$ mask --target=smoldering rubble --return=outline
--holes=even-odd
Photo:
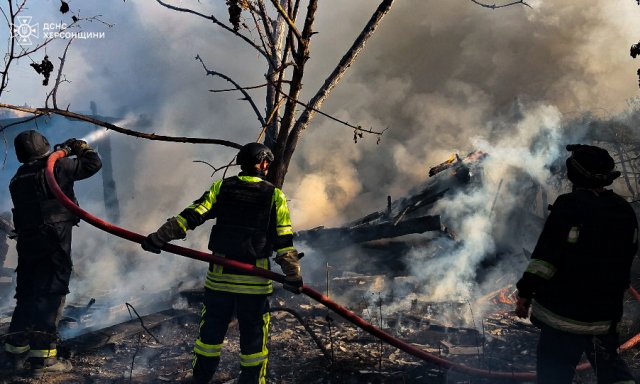
[[[550,200],[549,193],[529,174],[511,171],[510,176],[517,179],[519,196],[531,204],[513,204],[519,211],[505,210],[501,203],[514,180],[500,179],[496,185],[490,182],[491,153],[477,150],[466,155],[454,154],[447,160],[429,168],[425,182],[398,199],[388,198],[384,208],[336,228],[317,228],[296,232],[296,240],[308,254],[303,260],[307,283],[383,331],[435,356],[456,363],[489,371],[532,372],[535,368],[535,349],[538,331],[530,322],[517,319],[513,313],[515,281],[530,255],[526,245],[533,242],[544,221],[543,204]],[[109,290],[76,297],[67,304],[61,324],[62,354],[74,363],[74,372],[48,377],[51,383],[95,382],[189,382],[193,343],[198,333],[199,313],[203,290],[178,283],[168,289],[143,291],[115,302]],[[272,302],[272,330],[270,338],[269,383],[374,383],[493,383],[496,379],[470,375],[416,358],[381,341],[309,298],[276,289]],[[492,232],[493,246],[481,248],[482,259],[469,254],[465,242],[474,241],[473,226],[466,228],[451,204],[462,197],[468,202],[483,201],[484,215],[509,222],[512,230],[503,229]],[[239,372],[238,328],[233,321],[215,383],[233,383]],[[624,340],[640,331],[637,321],[638,304],[630,297],[625,304],[625,317],[622,323]],[[0,320],[5,334],[11,309],[4,306]],[[592,372],[584,369],[578,376],[585,383],[595,382]],[[452,269],[456,271],[458,284],[443,288]],[[15,375],[4,382],[31,383],[32,379]],[[639,369],[630,352],[625,355],[633,369]],[[475,259],[472,265],[454,265]],[[516,244],[525,244],[525,248],[515,249]],[[480,192],[488,186],[491,194]],[[441,278],[434,282],[433,272]],[[430,271],[420,271],[417,265]]]

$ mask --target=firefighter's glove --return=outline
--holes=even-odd
[[[81,157],[85,152],[92,149],[88,144],[86,141],[82,140],[71,139],[69,144],[68,142],[68,146],[71,150],[71,155],[76,155],[77,157]]]
[[[186,233],[178,223],[177,218],[174,217],[169,219],[155,232],[149,234],[141,244],[142,248],[147,251],[159,254],[163,246],[170,241],[177,239],[181,239],[185,237]]]
[[[525,298],[518,296],[517,297],[515,312],[516,316],[525,319],[529,317],[529,313],[531,304],[531,299],[529,298]]]
[[[65,152],[65,156],[68,156],[72,154],[72,150],[70,145],[69,144],[77,139],[73,138],[69,139],[62,143],[54,145],[54,150],[56,151],[61,150]]]
[[[298,294],[302,292],[303,280],[301,274],[298,252],[295,250],[288,250],[286,251],[278,252],[275,258],[275,262],[279,264],[285,277],[285,281],[283,285],[284,288],[294,293]]]
[[[153,233],[149,234],[141,244],[142,248],[147,251],[158,254],[162,253],[161,252],[161,248],[166,244],[158,239],[157,231]]]

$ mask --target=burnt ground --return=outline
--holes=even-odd
[[[271,300],[272,314],[268,384],[386,383],[390,384],[421,383],[508,383],[513,381],[481,378],[444,370],[435,365],[423,362],[389,345],[380,342],[306,297],[292,295],[279,290]],[[167,310],[62,342],[61,351],[74,365],[73,373],[51,374],[39,379],[2,372],[1,383],[189,383],[191,377],[190,366],[193,343],[196,337],[199,317],[198,292],[189,292],[190,301],[179,309]],[[437,356],[479,368],[518,372],[534,370],[537,330],[530,323],[518,320],[509,312],[511,306],[495,300],[495,311],[482,321],[481,330],[443,326],[424,314],[437,311],[442,304],[418,303],[409,312],[397,312],[383,318],[385,330]],[[238,326],[233,322],[229,329],[220,367],[212,383],[234,383],[238,373]],[[637,358],[639,349],[635,348],[622,354],[640,378],[640,363]],[[590,369],[578,374],[574,383],[592,384],[596,382]],[[631,320],[626,320],[627,328],[623,340],[638,332]],[[634,304],[630,316],[635,318],[636,309]]]

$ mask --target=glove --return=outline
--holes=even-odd
[[[81,140],[72,139],[67,141],[71,141],[68,145],[71,149],[71,155],[75,155],[78,157],[82,156],[86,151],[91,149],[91,148],[86,141],[82,140]]]
[[[65,156],[69,156],[72,152],[70,144],[77,139],[73,138],[69,139],[62,143],[54,145],[54,150],[61,150],[65,152]]]
[[[299,294],[302,293],[303,281],[302,277],[300,276],[296,278],[291,278],[287,275],[285,278],[285,283],[283,284],[283,288],[295,294]]]
[[[298,252],[295,250],[290,250],[278,252],[275,258],[275,262],[280,265],[282,271],[285,275],[285,280],[283,287],[289,291],[298,294],[302,292],[303,280],[301,276]]]
[[[523,298],[517,295],[517,299],[515,311],[517,317],[525,319],[529,317],[529,312],[531,304],[531,299],[527,298]]]
[[[159,254],[163,246],[172,240],[185,238],[186,234],[185,232],[179,224],[176,217],[172,217],[165,222],[157,231],[150,234],[147,237],[141,244],[142,248],[147,251]]]
[[[147,251],[154,253],[159,254],[161,253],[161,249],[166,243],[159,240],[158,237],[157,232],[149,234],[141,244],[142,248]]]

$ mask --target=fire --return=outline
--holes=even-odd
[[[499,289],[498,295],[497,293],[496,300],[497,302],[509,305],[514,305],[517,301],[516,297],[515,296],[515,291],[513,291],[508,288],[504,288],[500,290]]]

